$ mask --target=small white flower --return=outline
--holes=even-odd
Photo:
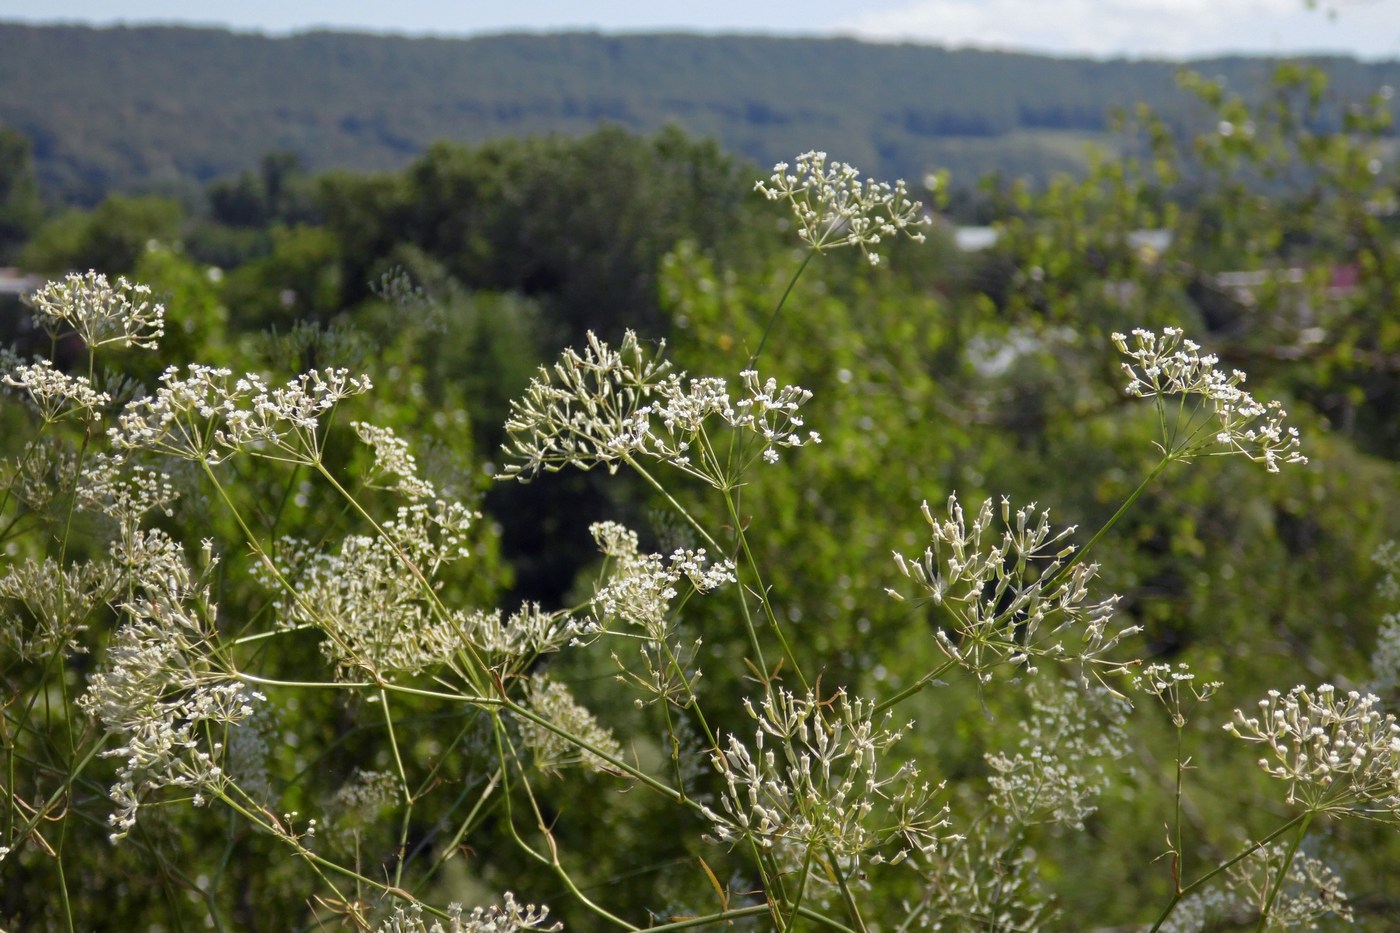
[[[903,233],[918,243],[926,238],[919,228],[932,222],[922,211],[922,203],[910,199],[903,179],[893,185],[868,179],[862,181],[857,169],[843,162],[827,162],[827,153],[813,151],[797,156],[795,168],[779,162],[767,183],[759,180],[754,187],[768,199],[788,201],[798,222],[800,238],[817,252],[853,245],[862,251],[872,266],[881,260],[874,248],[882,242],[882,237]]]
[[[48,283],[26,299],[33,310],[36,324],[55,338],[67,330],[75,331],[90,348],[111,344],[154,349],[163,333],[165,308],[148,300],[152,290],[146,285],[131,283],[122,276],[115,287],[110,285],[106,276],[90,270],[87,274],[70,273],[63,280]]]
[[[96,391],[87,377],[71,376],[58,370],[48,360],[38,359],[34,363],[17,365],[3,376],[3,384],[23,390],[45,421],[55,421],[72,414],[90,418],[100,416],[102,409],[112,402],[108,393]]]
[[[1246,375],[1237,369],[1228,374],[1215,368],[1219,358],[1211,354],[1202,354],[1200,345],[1184,337],[1181,328],[1166,327],[1160,336],[1141,327],[1132,331],[1133,343],[1130,348],[1127,335],[1115,333],[1111,336],[1117,348],[1132,360],[1122,366],[1129,379],[1125,392],[1132,396],[1160,399],[1165,396],[1199,396],[1218,422],[1212,435],[1201,425],[1180,426],[1163,439],[1163,449],[1172,456],[1188,459],[1214,445],[1225,449],[1220,453],[1238,453],[1263,464],[1269,472],[1278,472],[1281,463],[1306,463],[1296,428],[1283,426],[1286,413],[1277,400],[1261,404],[1241,387]]]
[[[1116,667],[1106,656],[1122,639],[1138,631],[1137,627],[1111,628],[1118,596],[1091,601],[1090,586],[1099,569],[1097,563],[1066,564],[1075,549],[1066,542],[1074,527],[1053,531],[1047,511],[1037,512],[1034,503],[1012,512],[1009,500],[986,500],[970,522],[955,494],[948,499],[947,520],[936,517],[926,501],[921,509],[931,531],[931,543],[921,556],[894,554],[897,569],[914,583],[923,598],[946,611],[947,626],[936,629],[937,645],[953,660],[985,681],[1002,665],[1032,673],[1041,659]]]
[[[1355,815],[1390,822],[1400,822],[1400,724],[1393,715],[1381,711],[1378,697],[1352,691],[1340,696],[1333,686],[1325,683],[1313,691],[1299,685],[1285,694],[1273,690],[1259,702],[1259,716],[1248,716],[1236,709],[1234,721],[1223,728],[1244,741],[1260,745],[1267,754],[1258,763],[1268,774],[1288,783],[1287,802],[1298,803],[1313,811]]]

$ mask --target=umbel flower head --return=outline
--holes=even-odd
[[[1340,696],[1331,684],[1323,684],[1313,691],[1299,685],[1285,694],[1272,690],[1259,703],[1260,713],[1256,718],[1235,710],[1235,721],[1224,726],[1225,730],[1246,741],[1260,745],[1265,754],[1258,763],[1268,774],[1288,783],[1287,801],[1317,812],[1356,815],[1389,822],[1400,822],[1400,725],[1393,715],[1381,711],[1378,697],[1352,691]]]
[[[759,723],[751,747],[733,734],[712,755],[712,764],[725,782],[718,810],[702,806],[717,842],[735,844],[747,840],[790,863],[801,864],[811,853],[837,859],[843,870],[860,862],[899,862],[912,855],[928,855],[948,835],[948,808],[934,803],[943,786],[924,781],[912,761],[887,770],[887,752],[910,726],[892,729],[890,713],[877,718],[872,703],[840,693],[825,701],[810,692],[801,697],[779,689],[763,699],[757,711],[746,699],[746,711]]]
[[[120,276],[114,288],[105,275],[90,270],[86,274],[71,273],[62,280],[48,283],[28,298],[37,325],[55,338],[68,331],[76,332],[90,348],[111,344],[155,349],[164,331],[164,306],[150,303],[151,288],[145,285],[132,283]]]
[[[797,156],[795,168],[784,162],[777,163],[768,182],[758,181],[754,187],[770,200],[787,200],[798,222],[800,238],[817,252],[853,245],[861,250],[873,266],[881,260],[875,249],[884,238],[904,233],[918,243],[926,238],[918,228],[932,221],[921,213],[922,203],[909,199],[903,179],[891,184],[862,178],[855,167],[841,162],[828,162],[826,152],[811,151]]]
[[[992,499],[985,500],[971,521],[954,494],[948,499],[946,520],[935,515],[926,501],[921,511],[931,530],[930,544],[920,556],[893,554],[898,570],[915,584],[918,596],[946,612],[947,625],[936,630],[937,645],[948,657],[987,683],[1000,666],[1034,673],[1040,660],[1054,660],[1114,668],[1108,654],[1124,638],[1136,632],[1136,627],[1114,628],[1112,624],[1118,596],[1092,600],[1090,586],[1099,570],[1097,563],[1068,563],[1075,549],[1066,541],[1075,527],[1053,530],[1047,511],[1037,511],[1034,503],[1012,512],[1009,500],[1003,497],[998,508]],[[890,595],[903,600],[901,593],[890,589]]]
[[[534,930],[553,933],[562,929],[562,923],[548,924],[548,907],[520,904],[511,892],[505,892],[503,906],[476,907],[468,914],[460,904],[453,904],[448,907],[446,922],[424,918],[421,905],[414,903],[407,907],[395,906],[391,914],[377,929],[376,933],[517,933]]]
[[[645,457],[669,464],[717,487],[725,485],[725,466],[705,454],[703,439],[707,425],[717,420],[733,430],[757,436],[758,443],[750,446],[751,453],[769,463],[778,462],[782,449],[821,443],[817,431],[805,431],[800,409],[812,396],[799,386],[780,385],[773,379],[762,380],[755,370],[741,372],[742,396],[733,397],[725,380],[711,377],[689,378],[669,372],[669,363],[660,358],[664,342],[654,354],[643,348],[635,333],[629,330],[616,350],[589,332],[587,349],[581,354],[568,348],[552,368],[541,367],[522,398],[511,401],[511,416],[505,426],[511,440],[502,450],[508,460],[502,476],[527,481],[541,471],[557,471],[569,466],[586,470],[601,464],[612,472],[633,457]]]
[[[1239,453],[1254,461],[1264,463],[1269,472],[1278,472],[1280,463],[1305,463],[1296,428],[1284,428],[1285,411],[1277,400],[1261,404],[1241,387],[1246,375],[1237,369],[1228,374],[1215,368],[1219,358],[1212,354],[1202,354],[1200,345],[1184,337],[1181,328],[1166,327],[1160,336],[1142,328],[1132,331],[1133,344],[1130,349],[1126,334],[1112,334],[1114,344],[1133,361],[1122,365],[1130,380],[1125,390],[1132,396],[1161,399],[1170,395],[1200,397],[1216,417],[1217,425],[1213,436],[1204,430],[1205,424],[1164,425],[1163,450],[1170,455],[1184,459],[1205,451],[1215,444],[1224,449],[1212,454]]]

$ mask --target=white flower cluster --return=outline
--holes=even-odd
[[[551,369],[542,366],[522,399],[511,401],[511,416],[504,425],[512,440],[504,449],[505,455],[520,462],[506,464],[503,473],[526,481],[542,470],[557,471],[570,464],[585,470],[602,463],[615,472],[620,458],[640,447],[646,418],[638,415],[670,364],[657,356],[644,352],[634,331],[626,331],[620,348],[615,351],[589,331],[587,349],[581,355],[569,347]]]
[[[1161,933],[1197,933],[1201,931],[1256,926],[1287,859],[1287,846],[1275,844],[1257,850],[1228,870],[1223,883],[1211,885],[1183,899],[1160,927]],[[1319,859],[1300,851],[1296,853],[1262,928],[1270,930],[1319,929],[1319,922],[1329,917],[1347,923],[1354,922],[1354,913],[1336,872]]]
[[[1259,701],[1260,716],[1248,717],[1236,709],[1235,720],[1223,728],[1242,740],[1260,745],[1267,754],[1258,763],[1267,773],[1288,783],[1287,802],[1304,806],[1310,811],[1357,815],[1371,819],[1400,822],[1400,726],[1393,715],[1381,712],[1379,698],[1352,691],[1340,696],[1333,686],[1325,683],[1312,692],[1300,685],[1285,694],[1273,691]]]
[[[599,621],[605,624],[616,621],[638,626],[653,640],[664,641],[671,627],[670,608],[682,580],[688,581],[698,593],[706,593],[737,580],[734,565],[728,559],[711,564],[704,549],[678,549],[665,559],[659,554],[641,554],[636,534],[613,521],[590,525],[590,532],[601,549],[613,562],[610,579],[595,595],[592,602]]]
[[[1184,337],[1181,328],[1166,327],[1160,336],[1142,328],[1132,331],[1133,345],[1130,349],[1127,336],[1118,332],[1111,336],[1117,348],[1133,361],[1122,365],[1130,380],[1125,391],[1136,397],[1199,396],[1209,405],[1218,423],[1212,437],[1199,428],[1163,437],[1164,449],[1173,456],[1185,458],[1201,453],[1213,443],[1225,448],[1224,453],[1238,452],[1254,461],[1264,463],[1269,472],[1278,472],[1280,463],[1306,463],[1296,428],[1284,428],[1285,411],[1277,400],[1261,404],[1241,387],[1246,375],[1237,369],[1228,374],[1215,368],[1219,358],[1211,354],[1202,354],[1200,345]]]
[[[922,242],[925,236],[918,228],[931,223],[931,219],[921,213],[921,202],[910,200],[904,181],[900,180],[893,185],[868,179],[861,180],[859,170],[844,162],[827,162],[827,153],[812,151],[797,156],[795,168],[779,162],[768,182],[758,181],[754,187],[769,200],[787,200],[798,222],[800,238],[817,252],[852,245],[858,247],[873,266],[881,260],[875,249],[885,237],[903,232],[916,242]]]
[[[1180,662],[1174,669],[1170,664],[1160,663],[1149,664],[1139,673],[1133,676],[1131,682],[1134,689],[1158,699],[1169,712],[1174,726],[1179,729],[1185,727],[1187,720],[1187,700],[1192,707],[1211,698],[1224,684],[1219,681],[1197,683],[1195,675],[1186,663]]]
[[[1106,654],[1137,628],[1110,629],[1118,597],[1090,601],[1089,586],[1097,572],[1098,564],[1077,563],[1065,570],[1074,547],[1064,542],[1075,528],[1052,531],[1047,510],[1036,513],[1034,503],[1011,514],[1009,499],[1000,499],[1000,522],[995,521],[993,499],[986,500],[970,524],[955,495],[948,498],[948,519],[936,519],[926,501],[921,510],[931,529],[931,544],[920,557],[893,554],[900,572],[916,584],[922,598],[946,610],[950,626],[936,629],[939,647],[952,659],[987,683],[996,667],[1005,664],[1034,673],[1038,659],[1107,664]],[[905,598],[891,589],[892,597]]]
[[[0,461],[0,486],[6,490],[7,494],[33,512],[41,513],[54,503],[63,504],[77,481],[80,467],[80,459],[77,447],[64,438],[51,435],[40,435],[31,438],[24,448],[22,456]]]
[[[1266,929],[1287,930],[1318,929],[1319,921],[1330,916],[1347,924],[1353,921],[1353,912],[1339,875],[1320,859],[1301,851],[1295,853],[1268,916]],[[1264,910],[1288,858],[1288,847],[1279,843],[1256,850],[1250,857],[1229,868],[1230,887],[1236,903],[1245,908],[1246,920],[1255,921]]]
[[[637,685],[655,701],[667,701],[682,707],[690,705],[692,685],[702,675],[695,663],[701,643],[700,638],[687,645],[676,637],[672,605],[679,595],[683,580],[698,593],[706,593],[737,580],[734,565],[728,559],[711,564],[704,550],[677,549],[665,560],[658,554],[641,554],[636,533],[612,521],[590,525],[590,530],[601,551],[609,558],[608,580],[595,594],[591,602],[601,630],[616,622],[637,627],[644,674],[633,673],[614,652],[613,660],[623,672],[617,679]]]
[[[464,916],[464,908],[458,904],[449,905],[446,922],[435,920],[430,923],[424,919],[422,908],[417,902],[405,907],[396,906],[390,916],[376,929],[376,933],[518,933],[522,931],[539,931],[553,933],[563,929],[561,922],[546,926],[549,908],[535,905],[521,905],[510,892],[505,892],[503,906],[477,907]]]
[[[229,725],[226,731],[224,769],[242,796],[262,807],[271,808],[278,800],[268,768],[272,752],[268,737],[275,736],[274,729],[277,708],[268,703],[256,707],[251,715]]]
[[[831,867],[842,872],[855,868],[860,861],[896,863],[913,854],[929,854],[946,835],[948,809],[933,802],[942,787],[923,782],[913,762],[905,762],[892,773],[880,773],[885,754],[903,735],[903,730],[890,730],[888,712],[879,724],[874,721],[873,704],[839,693],[825,702],[812,693],[800,698],[780,689],[764,699],[759,713],[746,701],[747,710],[758,722],[752,749],[732,733],[711,759],[725,783],[718,811],[702,805],[717,841],[733,844],[748,840],[778,855],[785,865],[801,865],[809,854],[823,860],[834,857],[841,864]]]
[[[903,927],[950,933],[965,933],[970,929],[992,928],[1009,931],[1034,931],[1066,928],[1050,895],[1045,891],[1038,872],[1039,855],[1035,847],[1027,844],[1025,834],[1009,830],[1004,822],[992,820],[976,820],[965,835],[951,837],[939,844],[935,857],[926,860],[921,868],[925,892]]]
[[[592,713],[577,702],[566,685],[540,673],[530,676],[525,691],[526,706],[535,714],[555,727],[551,729],[533,720],[521,717],[519,723],[522,740],[533,753],[536,767],[545,772],[557,773],[562,767],[580,765],[597,772],[612,772],[614,767],[601,754],[617,760],[624,753],[610,730],[600,725]]]
[[[762,380],[754,370],[740,374],[744,395],[734,400],[725,381],[714,377],[690,378],[666,372],[669,364],[643,351],[634,332],[627,331],[617,352],[590,333],[588,349],[582,354],[567,349],[552,369],[541,368],[521,400],[511,401],[512,414],[505,426],[512,439],[503,451],[513,462],[506,465],[504,475],[527,481],[541,470],[556,471],[571,465],[585,470],[601,464],[613,471],[629,457],[644,456],[666,462],[719,487],[724,481],[725,468],[706,452],[702,439],[708,419],[717,418],[730,428],[754,434],[762,441],[756,453],[769,463],[778,461],[781,449],[821,443],[817,432],[804,432],[800,408],[812,395],[798,386],[779,386],[775,379]]]
[[[1054,692],[1041,688],[1033,691],[1033,714],[1017,726],[1022,737],[1015,753],[989,753],[984,756],[990,768],[991,801],[1008,822],[1024,825],[1042,822],[1058,823],[1083,830],[1083,820],[1097,809],[1094,801],[1109,783],[1105,764],[1126,755],[1129,746],[1122,728],[1128,704],[1101,688],[1078,689],[1068,683]]]
[[[151,559],[137,570],[145,581],[145,593],[122,606],[127,618],[116,632],[106,654],[107,669],[93,675],[79,703],[83,710],[124,743],[102,753],[123,760],[110,794],[118,809],[108,818],[114,827],[113,841],[126,836],[134,826],[142,800],[157,789],[176,787],[194,791],[197,804],[205,791],[223,791],[229,779],[222,766],[225,745],[214,736],[254,714],[254,704],[266,698],[219,670],[209,646],[214,638],[214,609],[202,584],[195,584],[182,558],[166,548],[161,559]]]
[[[116,568],[108,562],[73,563],[65,567],[47,556],[41,562],[30,558],[12,565],[0,580],[0,597],[14,602],[23,612],[0,614],[0,646],[11,650],[22,660],[41,660],[61,651],[67,654],[85,653],[86,649],[77,638],[115,595],[119,578]]]
[[[161,376],[162,385],[154,395],[132,402],[119,417],[117,426],[108,432],[117,449],[145,449],[183,459],[216,463],[241,450],[300,463],[316,462],[320,456],[319,419],[343,399],[372,389],[368,376],[351,377],[345,369],[312,370],[276,388],[269,388],[260,375],[250,373],[234,381],[230,369],[191,364],[182,378],[177,367],[169,367]]]
[[[349,779],[337,789],[325,809],[325,821],[330,831],[324,835],[333,843],[353,850],[360,842],[365,831],[377,821],[384,809],[402,799],[398,777],[388,772],[366,771],[357,768]]]
[[[437,491],[431,483],[419,477],[416,459],[410,451],[408,443],[396,435],[392,429],[354,420],[350,426],[355,430],[361,441],[373,447],[375,462],[365,484],[370,488],[379,488],[397,492],[410,499],[419,500],[431,499],[437,497]]]
[[[135,528],[148,512],[159,511],[167,516],[171,516],[173,504],[179,495],[169,473],[139,465],[126,455],[98,452],[83,469],[76,492],[79,504],[85,509],[103,514],[118,521],[124,527]]]
[[[33,363],[16,365],[3,375],[3,384],[20,389],[25,393],[45,422],[52,422],[73,414],[86,418],[98,418],[104,408],[112,402],[109,394],[95,390],[87,377],[69,375],[56,369],[50,361],[37,358]]]
[[[67,330],[75,331],[91,349],[111,343],[153,349],[164,332],[164,307],[150,302],[151,289],[145,285],[131,283],[122,276],[113,288],[105,276],[92,270],[84,274],[71,273],[62,280],[49,282],[26,299],[34,311],[35,324],[56,338]]]
[[[337,662],[342,676],[361,668],[378,676],[394,671],[415,672],[446,662],[468,647],[469,617],[460,612],[447,612],[435,604],[425,580],[431,581],[446,564],[468,557],[466,534],[474,514],[458,503],[436,502],[400,507],[395,519],[383,524],[383,535],[349,535],[332,551],[315,550],[299,540],[286,539],[275,561],[277,572],[292,590],[280,592],[273,604],[284,626],[309,625],[327,633],[322,649]],[[256,569],[266,586],[279,587],[279,582],[262,565]]]
[[[460,617],[465,638],[485,661],[502,679],[535,660],[539,655],[560,650],[564,645],[598,634],[596,621],[573,619],[565,609],[546,613],[537,603],[526,603],[508,616],[497,610],[474,610]]]

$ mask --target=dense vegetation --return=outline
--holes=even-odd
[[[52,276],[87,267],[150,284],[155,294],[105,292],[80,275],[35,301],[36,327],[14,308],[2,500],[0,924],[8,928],[424,929],[448,903],[545,902],[572,930],[728,922],[754,929],[1098,929],[1230,929],[1355,921],[1374,931],[1396,927],[1400,758],[1371,702],[1334,696],[1322,683],[1400,700],[1397,556],[1382,546],[1400,534],[1400,273],[1389,97],[1379,93],[1339,109],[1323,74],[1289,66],[1252,102],[1191,76],[1180,106],[1210,115],[1193,137],[1147,107],[1131,111],[1118,159],[1042,187],[990,186],[1001,239],[986,254],[959,254],[942,226],[893,227],[841,250],[795,236],[805,217],[754,193],[752,174],[717,146],[673,130],[435,145],[398,171],[311,173],[285,154],[209,186],[196,210],[162,197],[118,195],[36,225],[23,145],[13,146],[11,255]],[[1274,690],[1273,709],[1313,714],[1329,742],[1360,741],[1364,768],[1321,754],[1305,728],[1307,773],[1280,781],[1255,764],[1272,753],[1220,729]],[[1123,362],[1149,383],[1138,327],[1171,344],[1175,326],[1206,345],[1167,362],[1191,384],[1157,399],[1133,397]],[[603,430],[605,444],[549,448],[551,387],[592,366],[605,378],[575,386],[579,430]],[[1236,366],[1256,399],[1283,399],[1308,462],[1240,397]],[[776,757],[750,810],[744,759],[759,727]],[[794,787],[833,735],[835,780]],[[662,358],[708,383],[668,383],[645,363]],[[889,748],[872,705],[913,726]],[[1025,542],[1044,508],[1065,537]],[[985,500],[989,527],[981,542],[965,542]],[[1140,228],[1172,232],[1152,248],[1133,237]],[[157,350],[155,343],[154,300],[169,307]],[[635,420],[642,396],[666,407]]]
[[[495,138],[557,132],[580,136],[605,123],[648,134],[672,123],[764,166],[811,148],[838,152],[878,177],[920,178],[931,169],[946,168],[968,183],[990,170],[1045,179],[1062,170],[1084,171],[1084,142],[1112,143],[1105,120],[1111,109],[1143,101],[1174,120],[1190,120],[1174,91],[1175,65],[1166,62],[1071,60],[1029,55],[814,39],[664,35],[514,35],[454,40],[320,33],[274,38],[207,29],[39,27],[0,23],[0,123],[33,140],[40,183],[49,199],[90,205],[115,189],[190,195],[205,182],[252,168],[267,151],[292,151],[313,171],[400,169],[440,139],[474,144]],[[1335,127],[1342,104],[1384,85],[1400,86],[1400,64],[1322,60],[1333,89],[1322,116]],[[1274,64],[1259,59],[1231,58],[1196,62],[1194,68],[1250,95],[1260,93]]]

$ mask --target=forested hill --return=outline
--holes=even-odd
[[[1081,164],[1084,140],[1103,131],[1109,109],[1139,99],[1171,112],[1180,105],[1172,63],[1086,60],[839,40],[673,35],[510,35],[459,40],[322,33],[276,38],[211,29],[46,27],[0,24],[0,122],[32,139],[41,186],[49,198],[91,203],[111,189],[177,190],[253,166],[269,150],[292,150],[312,169],[387,169],[402,166],[436,139],[476,142],[503,135],[586,132],[604,121],[647,132],[672,121],[765,165],[809,148],[824,148],[878,176],[918,177],[931,166],[945,166],[966,182],[992,169],[1040,175]],[[1333,58],[1325,62],[1337,100],[1355,99],[1385,84],[1400,84],[1400,62],[1369,64]],[[1193,66],[1247,91],[1271,71],[1273,62],[1233,58],[1196,62]]]

